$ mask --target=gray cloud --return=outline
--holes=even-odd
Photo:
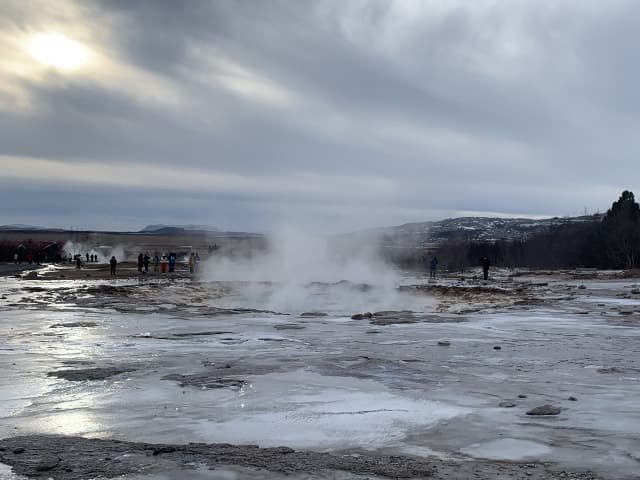
[[[2,215],[9,222],[52,224],[50,220],[77,215],[90,227],[128,228],[169,218],[173,222],[219,223],[223,228],[267,230],[272,223],[289,220],[339,228],[418,221],[476,211],[521,215],[559,215],[606,209],[622,189],[637,189],[633,174],[640,147],[637,134],[640,68],[633,52],[640,35],[640,7],[634,2],[555,2],[303,1],[129,1],[61,2],[55,12],[41,2],[3,1],[0,53],[13,60],[0,73],[0,162],[4,163]],[[102,60],[92,69],[64,72],[39,67],[15,48],[32,33],[58,31],[87,45]],[[156,171],[179,180],[167,195],[161,181],[142,185],[104,173],[102,181],[87,189],[91,171],[109,171],[157,179]],[[65,164],[77,169],[62,186],[49,168],[67,172]],[[16,173],[19,164],[39,166],[26,174]],[[212,182],[187,182],[196,171]]]

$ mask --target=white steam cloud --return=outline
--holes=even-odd
[[[127,256],[125,250],[122,246],[97,246],[90,244],[68,240],[63,247],[63,252],[68,256],[74,257],[77,254],[81,255],[84,260],[86,254],[93,255],[97,255],[98,263],[107,263],[112,256],[115,256],[118,261],[123,261],[127,260]]]
[[[206,281],[236,282],[237,296],[224,297],[223,301],[245,305],[288,313],[316,311],[345,314],[369,311],[409,309],[416,309],[416,299],[397,291],[401,279],[396,271],[382,260],[377,250],[377,238],[361,239],[351,242],[339,242],[317,235],[307,233],[288,227],[269,237],[269,249],[265,252],[242,256],[219,253],[205,263],[201,278]]]

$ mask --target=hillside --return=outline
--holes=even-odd
[[[572,217],[557,217],[546,219],[471,217],[460,217],[428,222],[410,223],[398,226],[380,228],[375,230],[377,234],[382,236],[382,241],[385,246],[394,247],[426,247],[433,246],[456,240],[483,241],[526,239],[533,234],[540,233],[556,225],[590,222],[600,220],[603,216],[599,215]]]

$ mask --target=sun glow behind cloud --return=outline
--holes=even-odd
[[[59,33],[35,34],[28,42],[27,48],[32,57],[42,64],[62,70],[74,70],[79,68],[88,63],[90,58],[90,53],[88,49],[81,44]]]

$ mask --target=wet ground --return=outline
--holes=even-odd
[[[119,478],[344,478],[637,478],[640,465],[640,281],[612,276],[516,275],[504,272],[488,283],[456,276],[429,283],[424,279],[400,276],[396,285],[346,282],[282,285],[263,282],[198,282],[187,279],[29,280],[6,277],[0,280],[0,417],[0,480],[27,477],[79,479],[125,475]],[[526,413],[547,404],[558,414],[537,416]]]

